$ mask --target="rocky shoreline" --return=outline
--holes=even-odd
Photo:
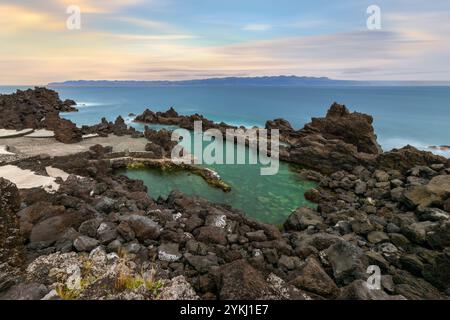
[[[49,165],[68,174],[64,179],[57,177],[58,189],[50,193],[41,188],[21,189],[0,177],[0,299],[296,299],[300,300],[343,299],[449,299],[450,292],[450,160],[409,146],[384,153],[377,144],[370,115],[349,112],[345,106],[333,104],[325,118],[314,119],[301,130],[295,131],[287,121],[280,119],[267,122],[266,128],[278,128],[287,147],[280,158],[304,166],[300,174],[316,181],[319,185],[305,194],[307,199],[317,204],[317,209],[302,207],[293,212],[281,228],[247,218],[245,214],[225,205],[214,204],[198,197],[192,197],[173,191],[167,199],[151,199],[143,182],[113,174],[117,169],[128,164],[111,161],[112,153],[108,146],[94,145],[89,151],[66,156],[38,156],[15,160],[8,160],[7,164],[30,170],[45,176]],[[152,159],[161,159],[172,147],[168,131],[157,132],[148,128],[142,135],[127,127],[120,118],[113,124],[104,120],[100,125],[67,130],[80,130],[82,134],[122,134],[131,138],[143,135],[149,140],[146,150]],[[145,113],[135,119],[149,123],[170,124],[190,129],[192,121],[202,116],[180,116],[172,109],[165,113]],[[381,271],[381,288],[374,289],[367,286],[368,266],[377,266]],[[225,129],[226,125],[210,124]]]

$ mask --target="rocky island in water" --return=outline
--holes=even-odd
[[[125,168],[157,168],[161,170],[186,170],[201,177],[212,186],[227,192],[230,186],[211,170],[172,161],[169,155],[175,144],[168,129],[154,130],[148,127],[142,133],[128,126],[121,116],[112,123],[104,119],[97,125],[78,127],[59,112],[76,112],[74,100],[61,101],[56,92],[45,88],[36,88],[0,97],[0,273],[0,299],[151,299],[289,299],[306,300],[339,299],[449,299],[450,292],[450,160],[409,146],[384,153],[377,142],[370,115],[350,111],[343,105],[334,103],[323,118],[314,118],[300,130],[294,130],[288,121],[281,118],[266,122],[266,129],[279,129],[283,146],[280,150],[280,159],[301,166],[299,173],[304,179],[316,182],[316,186],[303,195],[316,206],[295,209],[281,227],[257,221],[230,206],[183,194],[175,190],[166,198],[152,199],[142,181],[130,179],[116,172]],[[202,121],[204,127],[225,130],[233,127],[223,123],[215,123],[198,114],[187,116],[170,109],[166,112],[145,111],[134,120],[149,124],[173,125],[191,130],[195,121]],[[374,271],[379,270],[381,277],[378,287],[369,286]]]

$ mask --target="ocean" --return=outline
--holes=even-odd
[[[152,87],[64,87],[52,88],[59,92],[62,99],[72,99],[78,102],[79,113],[62,114],[79,125],[98,123],[103,116],[112,121],[120,114],[131,124],[139,128],[143,127],[131,122],[132,118],[129,114],[139,114],[147,108],[156,111],[164,111],[173,106],[181,114],[199,113],[210,119],[235,125],[254,126],[263,126],[266,120],[277,118],[286,118],[296,128],[300,128],[313,117],[323,117],[330,105],[334,102],[345,104],[350,110],[371,114],[374,119],[374,126],[380,143],[384,151],[410,144],[424,150],[433,145],[450,145],[450,87],[326,87],[216,86],[156,86]],[[169,174],[155,170],[143,170],[122,172],[130,177],[143,180],[149,188],[149,193],[152,197],[167,196],[171,190],[176,189],[189,194],[202,196],[212,201],[226,203],[259,220],[276,224],[282,223],[291,212],[301,205],[313,205],[304,199],[303,192],[315,185],[301,179],[295,172],[296,168],[286,163],[282,163],[278,174],[274,176],[259,176],[259,167],[215,165],[209,166],[218,172],[224,180],[232,186],[232,192],[226,194],[209,186],[199,177],[186,173]],[[21,87],[0,87],[0,93],[10,93]],[[450,158],[450,152],[434,151],[446,156]]]
[[[374,118],[374,126],[380,143],[385,151],[410,144],[420,148],[426,148],[433,145],[450,145],[450,87],[312,87],[300,87],[212,86],[208,87],[192,86],[156,86],[152,87],[63,87],[55,88],[63,99],[72,98],[81,105],[79,113],[68,114],[65,116],[78,124],[95,124],[103,116],[112,121],[119,115],[127,117],[129,113],[139,114],[146,108],[158,111],[163,111],[172,106],[180,113],[185,114],[199,113],[215,121],[223,121],[231,124],[248,126],[263,125],[266,120],[282,117],[290,121],[295,128],[300,128],[313,117],[322,117],[333,102],[344,104],[351,110],[371,114]],[[0,87],[0,93],[8,93],[24,87]]]

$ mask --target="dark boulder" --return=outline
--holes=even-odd
[[[218,278],[219,298],[225,300],[253,300],[262,299],[274,293],[272,289],[265,280],[261,273],[260,273],[244,260],[238,260],[222,266],[221,266],[218,272],[219,276]]]
[[[307,259],[305,264],[300,270],[297,276],[291,283],[297,287],[306,291],[314,293],[324,297],[330,298],[334,298],[338,295],[339,291],[338,287],[334,282],[323,269],[320,263],[316,259],[311,257]]]
[[[368,262],[363,250],[349,242],[344,241],[340,241],[328,248],[325,252],[327,260],[329,261],[333,269],[333,274],[338,284],[344,285],[348,284],[357,279],[361,279],[365,278]]]

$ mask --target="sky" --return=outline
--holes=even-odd
[[[174,80],[234,76],[290,75],[307,76],[324,76],[336,79],[365,80],[395,80],[450,81],[450,0],[421,1],[415,0],[347,0],[343,1],[263,0],[53,0],[0,0],[0,85],[26,85],[68,80]],[[376,4],[381,10],[381,30],[368,30],[366,22],[369,16],[366,8]],[[66,10],[73,4],[80,9],[80,29],[69,29],[66,22],[71,16]]]

